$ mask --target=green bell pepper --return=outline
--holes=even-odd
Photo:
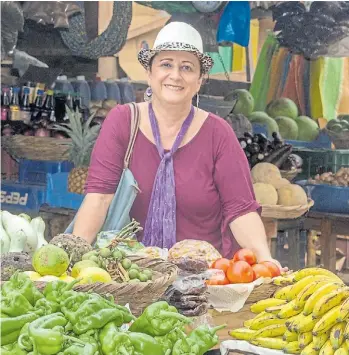
[[[17,341],[19,337],[22,328],[28,323],[32,322],[38,318],[38,315],[34,313],[29,313],[17,317],[7,318],[0,318],[1,340],[1,345],[5,345],[13,343]]]
[[[97,330],[90,330],[85,333],[78,336],[78,339],[82,341],[86,344],[91,344],[95,353],[97,352],[99,355],[100,350],[99,337],[99,331]]]
[[[148,335],[143,333],[129,332],[128,335],[134,349],[134,354],[137,355],[149,354],[154,355],[164,355],[165,353],[161,345],[158,344],[156,340],[152,337]]]
[[[138,332],[147,334],[153,336],[162,336],[167,334],[174,328],[182,326],[185,324],[191,323],[190,319],[178,313],[177,309],[175,307],[171,306],[165,301],[161,301],[154,303],[147,307],[139,318],[137,318],[130,328],[130,332]]]
[[[33,345],[30,339],[29,334],[29,323],[28,323],[21,329],[20,334],[18,340],[18,346],[23,350],[28,351],[32,351],[33,349]]]
[[[72,291],[72,288],[81,280],[79,279],[75,279],[75,280],[69,283],[64,282],[66,281],[58,280],[54,281],[47,284],[43,292],[44,295],[47,300],[55,302],[59,304],[61,301],[67,298],[68,294],[72,294],[76,293],[74,291],[71,293],[67,293],[68,291]]]
[[[19,347],[17,343],[13,343],[13,344],[2,346],[1,346],[0,350],[0,354],[3,355],[27,355],[28,353],[27,351],[23,350]]]
[[[34,309],[41,315],[47,315],[58,312],[60,308],[58,303],[51,301],[45,298],[42,298],[35,303],[35,305]]]
[[[65,342],[69,340],[73,343],[79,343],[84,346],[84,343],[76,338],[71,337],[64,334],[64,327],[67,323],[66,319],[62,313],[54,313],[54,314],[43,316],[29,324],[28,334],[31,341],[33,345],[34,353],[35,355],[37,353],[41,355],[52,355],[56,354],[61,351],[64,347]]]
[[[79,344],[74,344],[65,349],[63,352],[62,352],[58,354],[67,355],[97,355],[99,354],[98,349],[96,351],[92,344],[87,343],[83,345]]]
[[[174,345],[172,351],[172,355],[199,355],[200,353],[200,349],[199,345],[192,342],[189,338],[185,337],[184,338],[178,339],[176,343]]]
[[[34,283],[30,280],[29,276],[22,272],[16,271],[9,280],[5,282],[1,289],[2,294],[3,296],[12,297],[13,293],[19,293],[23,295],[29,302],[33,307],[37,300],[44,297],[42,293],[35,287]]]
[[[191,332],[188,337],[192,344],[197,344],[199,347],[199,351],[198,355],[202,355],[208,351],[213,347],[218,344],[219,340],[219,338],[216,332],[226,327],[226,325],[222,325],[211,328],[205,325],[203,325],[198,327]]]
[[[8,315],[10,317],[16,317],[28,313],[34,309],[32,305],[30,303],[25,296],[18,292],[12,292],[7,295],[8,296],[1,297],[1,312]]]
[[[182,329],[180,328],[175,328],[165,335],[163,336],[155,336],[154,338],[162,347],[164,351],[165,352],[169,350],[172,351],[173,348],[175,343],[180,339],[186,337],[186,335]]]

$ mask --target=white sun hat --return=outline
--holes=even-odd
[[[194,28],[188,24],[183,22],[171,22],[163,28],[160,31],[157,36],[152,49],[142,49],[137,56],[139,61],[145,69],[149,69],[149,65],[152,57],[160,51],[186,51],[191,52],[197,56],[201,65],[201,69],[204,74],[208,72],[212,67],[214,63],[213,59],[208,55],[203,52],[203,42],[200,33]]]

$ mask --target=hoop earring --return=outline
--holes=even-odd
[[[152,96],[152,91],[151,87],[149,87],[145,90],[144,95],[144,101],[146,102],[151,100]]]
[[[197,92],[196,99],[196,105],[198,109],[199,107],[199,95]]]

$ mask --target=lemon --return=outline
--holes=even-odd
[[[75,280],[74,278],[70,276],[65,273],[66,274],[64,274],[58,278],[61,280],[67,282],[71,282]]]
[[[47,275],[43,276],[36,280],[37,281],[47,282],[51,282],[54,281],[59,280],[59,278],[53,275]]]
[[[101,268],[97,267],[87,267],[82,270],[79,274],[79,278],[81,278],[80,284],[88,284],[98,282],[108,283],[112,280],[111,277],[108,272]]]
[[[73,278],[77,278],[80,273],[84,268],[91,267],[98,267],[98,266],[94,261],[90,260],[83,260],[74,264],[73,269],[72,267],[71,275]]]
[[[25,271],[24,273],[29,276],[30,280],[35,281],[41,278],[42,276],[38,273],[34,271]]]

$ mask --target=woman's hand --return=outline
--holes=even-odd
[[[289,270],[288,267],[282,267],[282,266],[278,260],[271,258],[267,258],[269,259],[264,259],[258,262],[261,262],[268,261],[272,262],[279,267],[281,274],[285,273]]]

